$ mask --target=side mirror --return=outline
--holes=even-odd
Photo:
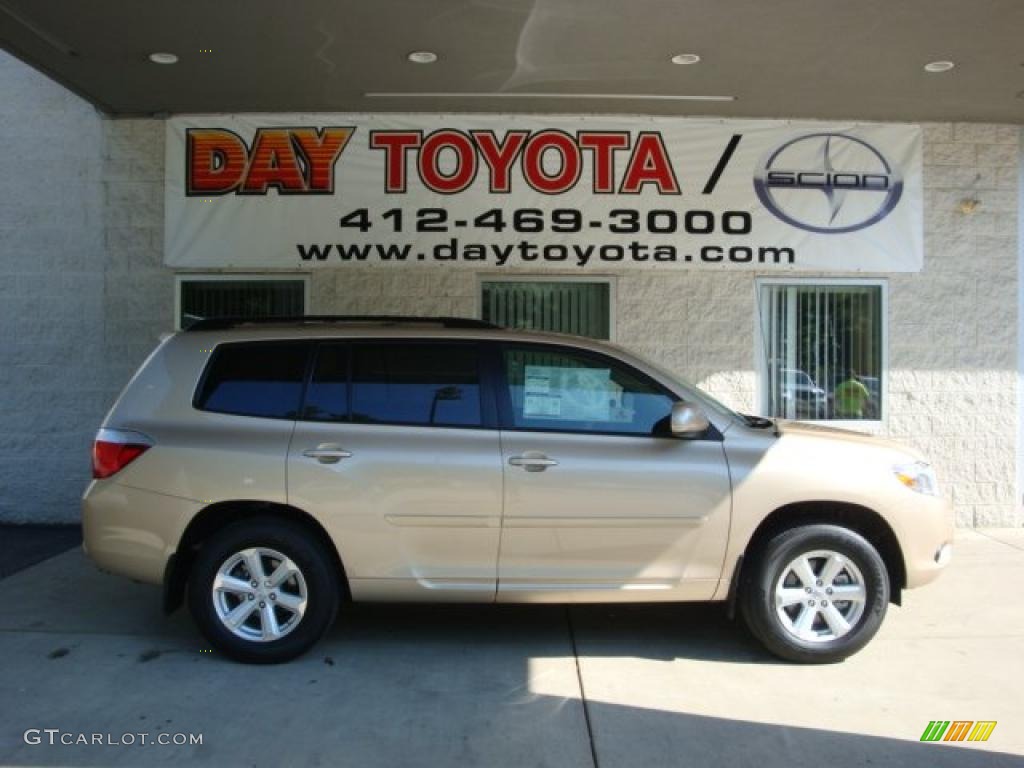
[[[671,418],[671,431],[673,435],[681,437],[697,437],[706,433],[710,429],[710,424],[707,418],[700,408],[690,403],[684,402],[677,402],[672,405]]]

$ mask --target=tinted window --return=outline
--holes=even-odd
[[[673,399],[655,385],[626,366],[602,357],[538,348],[510,348],[505,350],[504,361],[513,426],[526,429],[547,429],[649,435],[669,433],[669,420]]]
[[[226,413],[274,418],[295,418],[299,406],[309,344],[231,344],[218,347],[206,375],[195,405],[201,409]]]
[[[320,421],[342,421],[348,419],[348,346],[343,344],[323,344],[319,349],[312,379],[307,390],[303,415],[304,419]]]
[[[480,390],[477,349],[474,345],[394,343],[375,345],[352,345],[352,420],[356,422],[462,426],[478,426],[481,422]]]

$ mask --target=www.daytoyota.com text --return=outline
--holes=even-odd
[[[344,231],[356,230],[364,236],[382,230],[381,241],[340,242],[295,243],[301,261],[386,262],[472,262],[498,266],[530,264],[540,261],[583,267],[592,262],[612,264],[626,262],[676,263],[793,264],[797,258],[793,248],[767,245],[730,244],[684,245],[665,241],[667,235],[690,241],[693,237],[745,237],[752,233],[752,220],[749,212],[657,209],[645,211],[621,208],[599,215],[589,216],[574,208],[504,210],[492,207],[471,218],[454,218],[444,208],[388,209],[375,217],[368,208],[358,208],[340,217],[339,226]],[[573,235],[586,231],[609,233],[606,242],[571,242]],[[415,235],[416,244],[385,239],[389,235],[404,236]],[[470,237],[436,237],[470,231]],[[647,242],[628,235],[650,237],[660,242]],[[554,235],[556,242],[538,241]]]

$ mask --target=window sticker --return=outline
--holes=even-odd
[[[525,377],[524,418],[553,418],[575,421],[610,421],[612,407],[619,398],[610,381],[611,369],[526,365]]]
[[[551,381],[550,376],[546,372],[542,374],[537,371],[538,366],[528,366],[525,384],[525,390],[527,394],[546,394],[550,392],[550,385]]]
[[[556,396],[532,395],[527,394],[524,401],[524,416],[532,418],[561,418],[561,398]]]

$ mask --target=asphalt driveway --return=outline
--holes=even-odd
[[[838,666],[797,667],[774,660],[714,606],[594,607],[356,607],[343,616],[327,640],[302,660],[276,667],[243,667],[208,651],[184,611],[166,618],[159,611],[159,589],[100,574],[75,549],[1,580],[5,608],[0,615],[0,765],[138,765],[187,763],[216,766],[525,766],[582,767],[757,765],[761,768],[832,765],[1024,766],[1024,620],[1018,586],[1024,581],[1024,531],[962,532],[951,571],[932,587],[907,594],[903,608],[892,608],[879,636],[862,653]],[[923,744],[918,741],[930,720],[992,720],[998,723],[987,743]],[[202,744],[172,743],[200,735]]]

